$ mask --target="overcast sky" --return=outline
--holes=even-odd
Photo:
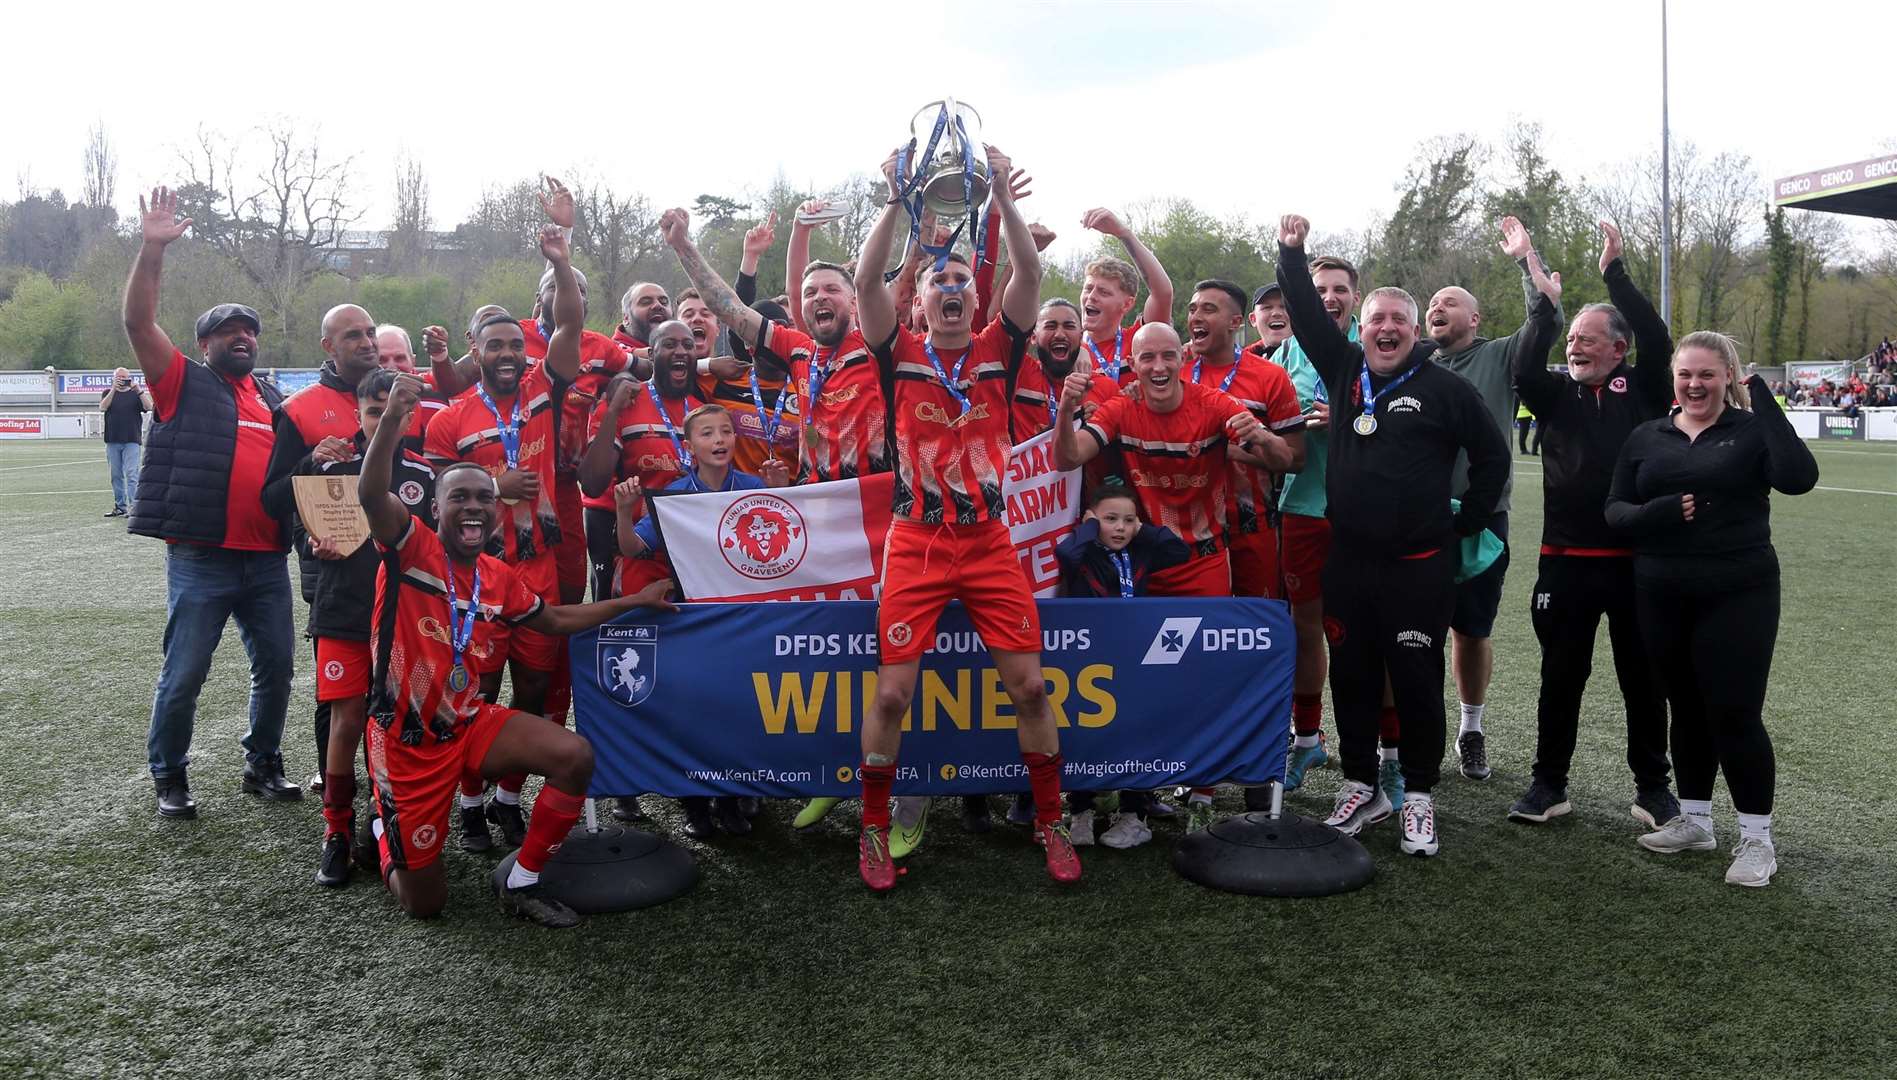
[[[1073,241],[1083,209],[1185,194],[1212,211],[1265,219],[1295,208],[1325,231],[1355,228],[1394,205],[1396,184],[1417,141],[1461,130],[1494,140],[1516,119],[1542,123],[1551,157],[1573,180],[1596,175],[1660,142],[1659,0],[1545,4],[1513,2],[1096,2],[568,4],[248,3],[139,7],[102,25],[74,26],[75,8],[36,3],[11,12],[6,137],[0,140],[0,174],[77,195],[87,127],[101,120],[120,154],[118,209],[131,213],[139,188],[178,179],[177,154],[200,124],[235,135],[277,116],[320,132],[329,153],[356,155],[355,190],[367,228],[387,225],[395,159],[411,153],[426,166],[436,228],[461,221],[482,188],[542,171],[603,176],[664,206],[763,185],[778,168],[796,185],[818,186],[876,167],[921,104],[949,93],[977,105],[988,137],[1036,177],[1025,211]],[[1770,179],[1874,156],[1897,134],[1897,4],[1855,0],[1675,0],[1671,5],[1671,120],[1675,140],[1752,155],[1765,200]]]

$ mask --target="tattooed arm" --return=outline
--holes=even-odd
[[[742,302],[735,292],[705,261],[690,237],[686,211],[674,208],[662,215],[659,225],[666,243],[671,247],[685,272],[715,315],[731,330],[738,340],[749,344],[757,341],[763,317]]]

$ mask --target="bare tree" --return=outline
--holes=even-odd
[[[82,197],[86,205],[96,208],[109,209],[113,207],[118,163],[117,155],[107,136],[101,119],[90,129],[84,153],[84,176]]]
[[[636,192],[618,195],[608,183],[602,182],[576,185],[578,214],[574,238],[574,248],[591,259],[596,270],[596,279],[591,286],[596,306],[607,302],[616,306],[624,290],[661,267],[666,254],[657,227],[657,214],[645,196]]]
[[[398,273],[418,269],[429,250],[428,236],[431,223],[428,184],[420,162],[405,155],[397,164],[395,190],[395,215],[389,241],[387,272]]]
[[[353,159],[327,160],[315,133],[303,140],[288,121],[278,120],[260,130],[268,146],[261,161],[250,151],[251,139],[232,141],[200,128],[194,152],[180,155],[189,181],[180,191],[181,202],[194,220],[194,235],[233,261],[263,296],[275,331],[282,333],[284,342],[294,341],[293,313],[297,296],[317,275],[331,268],[330,257],[360,213],[349,203],[348,182]]]
[[[1792,356],[1794,360],[1802,361],[1810,359],[1806,352],[1809,337],[1813,283],[1822,278],[1828,262],[1848,253],[1843,223],[1836,216],[1822,212],[1800,211],[1788,216],[1787,223],[1797,253],[1792,273],[1799,293],[1796,329]]]
[[[1714,157],[1696,179],[1695,199],[1686,208],[1686,216],[1693,226],[1695,243],[1693,253],[1698,291],[1695,326],[1712,328],[1723,327],[1730,304],[1730,295],[1743,268],[1743,246],[1755,215],[1760,183],[1749,156],[1724,151]]]

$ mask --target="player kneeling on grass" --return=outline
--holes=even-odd
[[[670,583],[657,583],[636,595],[583,605],[547,606],[507,563],[484,553],[498,525],[498,486],[484,468],[467,462],[450,465],[437,476],[435,505],[438,532],[429,533],[388,489],[394,454],[423,386],[418,378],[403,374],[390,390],[388,408],[365,452],[358,493],[384,560],[377,580],[375,674],[368,736],[370,769],[378,806],[377,834],[383,878],[406,912],[417,917],[435,916],[444,906],[448,886],[439,859],[458,785],[465,771],[490,778],[516,773],[539,773],[547,779],[515,864],[503,879],[498,867],[491,882],[504,910],[553,928],[575,925],[577,913],[539,891],[539,874],[578,818],[592,770],[594,753],[585,738],[536,716],[484,702],[468,665],[503,623],[563,638],[638,607],[676,610],[666,599]]]
[[[1056,547],[1056,555],[1061,567],[1062,594],[1068,597],[1131,598],[1146,595],[1146,582],[1152,574],[1189,562],[1192,553],[1183,540],[1169,528],[1142,523],[1135,492],[1115,480],[1094,489],[1082,525]],[[1099,842],[1118,849],[1133,848],[1150,840],[1153,834],[1145,822],[1149,795],[1144,791],[1120,791],[1118,807]],[[1075,845],[1092,845],[1097,792],[1077,791],[1069,794],[1070,830]]]
[[[737,436],[730,412],[718,404],[696,406],[682,421],[687,471],[663,489],[668,492],[685,493],[727,492],[789,486],[790,477],[786,464],[770,457],[761,464],[762,476],[738,470],[731,464]],[[664,552],[664,544],[651,517],[644,514],[642,481],[635,475],[614,486],[617,544],[622,560],[636,559],[649,552]],[[695,840],[708,840],[719,828],[735,836],[752,832],[751,820],[741,810],[738,797],[687,796],[679,801],[686,817],[686,834]]]
[[[316,700],[331,707],[323,766],[322,809],[325,831],[316,884],[333,887],[347,885],[351,875],[350,837],[357,834],[353,802],[356,789],[354,759],[363,740],[373,665],[370,643],[376,577],[381,560],[375,545],[365,543],[352,552],[343,552],[333,541],[311,537],[308,544],[318,563],[308,631],[316,639]],[[378,429],[397,372],[384,370],[363,377],[355,388],[359,429],[352,440],[325,437],[296,467],[297,474],[337,478],[359,474],[363,451]],[[399,448],[390,464],[388,490],[431,531],[435,528],[433,504],[434,471],[417,453]],[[356,857],[366,871],[375,867],[374,843],[363,843]]]

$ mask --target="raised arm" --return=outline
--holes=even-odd
[[[570,384],[577,378],[581,365],[580,348],[584,330],[585,302],[572,269],[570,258],[570,241],[560,225],[550,224],[542,227],[540,240],[542,253],[553,270],[554,289],[553,314],[555,330],[548,342],[544,364],[554,380]],[[546,181],[554,198],[571,197],[557,180],[548,177]],[[549,201],[549,195],[542,194],[543,205]]]
[[[1033,327],[1038,313],[1042,272],[1040,256],[1027,223],[1018,208],[1010,183],[993,184],[993,200],[1000,212],[1002,226],[1013,271],[1001,299],[1000,313],[1013,327],[1024,330]],[[987,146],[991,177],[1013,177],[1012,164],[1006,154],[992,146]]]
[[[1786,495],[1800,495],[1808,492],[1816,486],[1819,474],[1814,456],[1789,423],[1764,379],[1753,373],[1747,380],[1752,410],[1759,421],[1767,452],[1766,479],[1772,488]]]
[[[1536,272],[1546,275],[1546,268],[1534,248],[1528,230],[1514,216],[1505,216],[1501,223],[1502,234],[1501,249],[1516,261],[1522,272],[1522,284],[1525,312],[1531,312],[1539,295],[1545,295],[1535,280]],[[1532,337],[1535,332],[1529,316],[1525,315],[1523,324],[1507,339],[1511,347],[1524,338]],[[1556,329],[1565,324],[1565,317],[1559,306],[1559,291],[1554,296],[1553,318]]]
[[[1084,352],[1076,361],[1075,367],[1063,383],[1054,426],[1054,458],[1057,471],[1067,471],[1085,464],[1100,453],[1102,445],[1091,431],[1084,438],[1073,422],[1092,384],[1092,364]]]
[[[890,339],[898,324],[894,297],[883,276],[898,227],[906,215],[899,200],[903,179],[897,174],[898,152],[892,152],[883,164],[882,170],[888,186],[889,200],[866,238],[858,260],[855,282],[857,290],[859,321],[865,340],[873,346],[878,346]]]
[[[598,498],[613,485],[622,451],[619,435],[621,414],[631,404],[640,384],[632,379],[622,375],[611,379],[605,396],[606,402],[599,427],[585,449],[577,470],[581,491],[589,497]]]
[[[763,254],[774,241],[777,216],[773,209],[765,221],[748,229],[741,241],[741,256],[738,277],[733,289],[742,303],[748,305],[756,301],[757,293],[756,275]]]
[[[158,383],[169,369],[177,350],[157,321],[160,282],[165,247],[180,237],[192,223],[190,218],[177,218],[177,197],[167,187],[153,188],[149,203],[143,195],[139,199],[142,242],[125,288],[122,311],[124,324],[131,347],[149,386]]]
[[[439,395],[451,399],[472,385],[450,356],[446,329],[438,325],[430,325],[423,329],[424,351],[429,360],[429,369],[435,390]]]
[[[1149,294],[1142,311],[1143,322],[1151,323],[1171,323],[1174,298],[1173,285],[1159,260],[1110,209],[1097,208],[1086,212],[1081,224],[1119,240],[1148,289]]]
[[[1327,387],[1352,374],[1353,351],[1351,343],[1325,310],[1311,276],[1304,247],[1310,228],[1309,220],[1294,214],[1281,218],[1277,276],[1295,337]]]
[[[615,533],[619,556],[626,558],[637,558],[646,551],[646,544],[636,530],[644,508],[644,496],[640,479],[635,475],[613,486],[616,526]]]
[[[1603,237],[1600,269],[1608,291],[1609,301],[1627,321],[1633,332],[1636,361],[1632,380],[1638,395],[1655,415],[1665,412],[1672,399],[1670,370],[1673,345],[1669,328],[1648,299],[1633,282],[1622,258],[1622,235],[1613,223],[1602,220],[1599,224]]]
[[[788,305],[793,327],[808,334],[809,330],[803,319],[801,303],[797,302],[805,270],[809,262],[810,238],[816,227],[801,220],[801,215],[819,213],[829,206],[823,199],[812,199],[801,205],[794,221],[787,246],[785,270],[785,287],[793,302]]]
[[[1529,262],[1529,272],[1536,289],[1529,307],[1525,327],[1528,332],[1517,336],[1510,345],[1509,359],[1513,386],[1523,402],[1538,415],[1544,414],[1560,392],[1563,380],[1547,367],[1546,358],[1557,340],[1559,327],[1556,317],[1561,293],[1561,274],[1547,272],[1538,258]]]
[[[661,215],[659,226],[666,244],[672,249],[685,272],[715,315],[742,341],[748,345],[757,341],[763,317],[743,303],[732,288],[706,263],[689,235],[689,215],[682,209],[674,208]]]
[[[358,498],[366,513],[373,537],[385,547],[391,547],[401,540],[412,519],[410,512],[390,490],[394,457],[404,435],[423,388],[420,378],[410,374],[398,375],[390,391],[386,410],[376,432],[366,447],[358,481]]]

